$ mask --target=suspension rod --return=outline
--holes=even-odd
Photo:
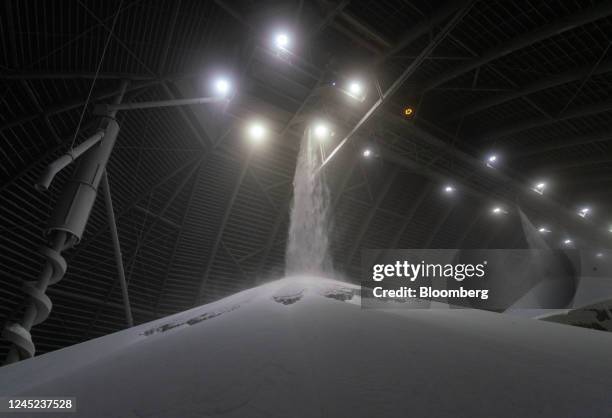
[[[112,239],[114,252],[118,273],[127,324],[130,327],[134,327],[133,318],[130,306],[127,284],[118,234],[112,201],[107,171],[105,170],[102,177],[102,188],[106,207],[107,217]]]

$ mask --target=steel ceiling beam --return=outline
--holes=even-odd
[[[25,115],[18,118],[1,126],[0,127],[0,132],[34,121],[40,118],[45,118],[79,108],[85,105],[86,101],[85,99],[78,99],[45,109],[41,112],[35,114]],[[92,96],[90,100],[90,103],[114,97],[121,91],[120,87],[117,87]],[[153,80],[129,86],[126,90],[126,93],[153,86],[162,82],[159,80]]]
[[[446,3],[429,19],[423,21],[417,25],[412,27],[407,33],[403,35],[401,40],[387,51],[376,59],[374,65],[378,65],[405,48],[411,43],[426,33],[432,30],[432,26],[436,25],[440,23],[462,7],[469,7],[469,1],[465,0],[451,0]],[[357,241],[350,252],[349,259],[352,259],[365,233],[364,228],[366,232],[370,222],[379,206],[375,203],[373,207],[368,213],[365,224],[360,230]],[[353,171],[357,164],[355,159],[355,162],[345,177],[345,181],[342,183],[341,192],[335,201],[334,208],[339,201],[339,199],[346,187]],[[405,229],[412,218],[412,214],[407,217],[405,222],[399,232],[393,240],[395,246],[397,241],[400,239]],[[419,199],[422,201],[425,197],[430,188],[428,188]],[[419,58],[422,54],[412,58],[414,59]],[[379,198],[384,199],[384,196],[379,195]],[[415,210],[419,207],[417,203]]]
[[[243,162],[241,168],[230,197],[224,214],[216,234],[211,252],[206,263],[205,267],[196,296],[194,303],[195,306],[201,301],[204,291],[205,286],[208,281],[212,267],[218,251],[221,245],[221,241],[232,212],[235,203],[244,180],[248,172],[250,161],[252,157],[252,152],[249,153]]]
[[[600,184],[605,183],[604,186],[607,190],[602,193],[611,194],[612,190],[608,187],[610,182],[612,184],[612,174],[606,175],[598,175],[600,176],[589,175],[585,177],[579,178],[581,177],[573,177],[572,179],[564,181],[564,185],[573,186],[577,185],[592,184]]]
[[[62,289],[55,287],[50,287],[46,292],[52,295],[61,296],[96,306],[99,306],[116,309],[118,311],[124,311],[124,306],[118,303],[109,301],[105,301],[78,293]],[[148,317],[155,318],[156,316],[153,312],[136,307],[132,307],[132,312]]]
[[[167,225],[178,230],[181,226],[175,222],[171,220],[149,210],[138,205],[135,205],[133,208],[134,210],[142,213],[147,216],[158,219],[158,220],[166,225]]]
[[[434,188],[432,182],[427,182],[425,187],[421,191],[415,198],[408,212],[404,217],[401,225],[393,236],[389,245],[387,245],[387,249],[397,249],[398,246],[402,238],[419,209],[422,205],[424,201]],[[380,250],[375,258],[379,258],[381,254]]]
[[[191,110],[187,108],[178,107],[177,111],[178,111],[181,117],[185,123],[194,135],[196,139],[200,142],[205,149],[210,149],[215,146],[213,140],[210,138],[194,116]],[[162,82],[161,85],[163,89],[170,98],[174,100],[178,99],[178,94],[170,88],[166,82]]]
[[[572,169],[586,167],[596,165],[604,164],[608,164],[612,163],[612,156],[608,155],[604,155],[598,154],[598,156],[581,160],[577,160],[573,159],[570,161],[564,163],[551,165],[547,170],[552,172],[559,171],[564,171]]]
[[[137,239],[136,247],[130,259],[126,264],[128,270],[127,275],[127,281],[129,281],[132,276],[137,257],[140,250],[146,244],[148,235],[153,229],[156,223],[159,218],[153,218],[153,220],[141,233]],[[183,179],[179,185],[175,187],[173,194],[169,197],[158,215],[162,217],[178,196],[192,177],[198,170],[204,162],[205,157],[201,157],[193,166],[188,173]],[[109,301],[112,294],[118,283],[121,284],[121,281],[114,280],[111,285],[104,298],[104,302]],[[96,322],[101,311],[99,308],[88,326],[88,331],[92,329]],[[127,284],[126,286],[126,294],[127,292]]]
[[[424,243],[423,248],[430,249],[437,235],[451,214],[455,207],[452,201],[444,213],[439,219],[430,231],[429,236],[426,242]]]
[[[479,55],[478,53],[468,46],[463,42],[451,34],[450,33],[449,37],[451,41],[458,45],[472,55],[472,59],[476,59]],[[503,80],[511,86],[515,91],[518,87],[517,84],[511,80],[499,70],[493,66],[489,68],[495,73]],[[529,105],[540,113],[546,116],[549,116],[543,109],[526,96],[522,96],[523,101]],[[453,89],[453,86],[439,86],[430,90],[436,90]],[[477,90],[473,82],[470,87],[475,91]],[[478,74],[480,70],[476,70],[476,74]],[[461,118],[460,125],[461,125],[463,120]],[[421,122],[425,119],[420,118]],[[499,91],[503,91],[501,88]]]
[[[200,169],[195,173],[193,183],[191,187],[189,197],[181,218],[180,225],[168,262],[164,276],[155,302],[153,306],[153,313],[157,316],[160,303],[165,292],[167,283],[181,240],[187,216],[192,206],[195,193],[201,173],[202,168],[200,165]]]
[[[137,256],[140,249],[147,244],[147,239],[148,235],[156,225],[159,220],[163,218],[166,212],[172,205],[177,198],[194,175],[205,162],[206,157],[201,157],[193,166],[181,181],[174,189],[170,197],[168,198],[156,217],[153,217],[152,221],[141,234],[138,240],[135,251],[130,260],[127,264],[130,266],[130,276]]]
[[[273,225],[270,233],[267,238],[263,248],[263,253],[259,260],[255,273],[254,278],[257,278],[261,273],[269,257],[269,255],[275,243],[283,221],[288,215],[291,199],[289,195],[280,210],[279,214],[276,217],[274,225]]]
[[[409,211],[400,227],[397,231],[392,240],[388,248],[396,248],[399,244],[401,239],[414,217],[418,210],[421,206],[426,198],[431,192],[434,188],[433,183],[429,182],[417,196],[414,200],[412,206]]]
[[[374,114],[381,106],[389,100],[392,96],[403,84],[420,66],[426,57],[430,55],[433,51],[446,37],[450,32],[467,14],[473,5],[473,1],[469,0],[464,5],[453,17],[433,38],[429,43],[421,52],[416,59],[412,61],[394,81],[391,85],[373,105],[332,151],[322,163],[321,168],[328,164],[334,156],[350,139]]]
[[[229,101],[225,98],[216,96],[210,96],[206,97],[175,99],[168,100],[146,101],[128,102],[115,105],[116,104],[107,104],[97,105],[94,109],[94,114],[104,114],[112,112],[131,110],[152,109],[174,107],[178,107],[212,103],[226,103]]]
[[[148,75],[138,73],[108,72],[101,72],[97,74],[93,72],[42,71],[22,71],[20,72],[0,72],[0,80],[9,81],[34,80],[72,80],[76,79],[91,80],[95,79],[100,80],[126,80],[134,82],[153,82],[157,83],[166,82],[174,82],[187,79],[192,79],[200,77],[202,73],[196,72],[192,72],[169,74],[160,76]]]
[[[143,199],[155,190],[165,184],[169,180],[191,165],[197,163],[203,156],[196,156],[196,157],[188,159],[182,164],[174,170],[161,178],[148,188],[144,190],[119,211],[116,215],[117,222],[131,210]],[[69,263],[73,260],[103,233],[106,231],[108,225],[104,224],[83,241],[81,243],[70,256]]]
[[[465,181],[469,179],[459,180],[463,191],[480,199],[490,200],[495,198],[511,206],[519,196],[526,206],[542,213],[547,212],[554,213],[567,224],[584,236],[590,236],[595,244],[609,242],[609,235],[604,234],[595,226],[588,222],[578,222],[574,212],[561,205],[556,201],[546,196],[537,196],[529,190],[527,182],[523,183],[499,170],[493,170],[486,168],[482,162],[463,152],[455,149],[452,153],[452,157],[457,161],[473,169],[471,177],[480,173],[502,185],[500,189],[492,190],[485,188],[481,185]],[[440,182],[446,181],[447,177],[435,159],[428,164],[400,154],[386,146],[380,152],[382,158]],[[402,118],[395,116],[388,116],[387,119],[402,125],[415,137],[438,150],[442,156],[451,153],[447,143]],[[598,161],[590,160],[587,164],[591,164],[612,162],[612,158],[603,156]]]
[[[597,20],[612,14],[612,2],[607,1],[603,1],[579,13],[564,17],[552,23],[542,26],[535,30],[518,36],[483,53],[478,57],[463,63],[433,78],[424,84],[422,90],[427,91],[461,75],[466,73],[500,58],[538,42],[568,31],[580,26]]]
[[[444,118],[443,120],[448,121],[459,119],[486,110],[490,108],[543,90],[581,80],[590,74],[592,68],[589,66],[570,70],[560,74],[550,75],[531,83],[521,87],[517,90],[511,91],[498,95],[486,98],[463,107]],[[612,71],[612,60],[600,64],[591,74],[596,75],[606,73]]]
[[[455,248],[463,248],[465,242],[473,230],[482,218],[483,216],[483,212],[481,211],[478,215],[473,217],[472,220],[464,230],[463,234],[459,237],[455,245]]]
[[[512,157],[519,158],[532,157],[553,151],[601,142],[607,142],[612,140],[612,135],[609,131],[575,137],[577,136],[549,139],[545,145],[534,145],[530,144],[525,150],[512,151]]]
[[[36,108],[39,113],[43,113],[43,108],[38,98],[34,92],[28,80],[21,80],[21,83],[30,98],[34,104]],[[57,132],[57,131],[51,122],[49,116],[45,115],[43,119],[50,132],[54,139],[58,144],[62,143],[61,139]]]
[[[41,71],[37,72],[27,71],[19,71],[21,72],[0,73],[0,80],[52,80],[75,79],[85,79],[90,80],[95,78],[99,80],[119,80],[142,81],[150,81],[157,80],[158,77],[133,73],[109,72],[102,72],[96,75],[96,72],[65,72]]]
[[[97,21],[99,25],[103,27],[114,40],[136,61],[148,72],[152,75],[156,77],[156,74],[131,48],[126,45],[124,41],[117,36],[116,32],[112,30],[112,28],[107,25],[105,21],[101,19],[80,0],[77,0],[80,5],[93,19]],[[117,13],[119,13],[123,10],[118,10]]]
[[[103,25],[99,23],[91,26],[90,27],[53,50],[43,56],[41,56],[37,59],[29,64],[25,65],[23,69],[31,68],[37,64],[47,59],[58,52],[62,51],[65,48],[101,26]],[[118,14],[124,13],[131,8],[136,5],[142,2],[142,0],[135,0],[130,3],[122,7]],[[114,14],[109,17],[101,21],[102,23],[110,22],[118,15]]]
[[[173,38],[180,9],[181,5],[181,0],[176,0],[172,3],[173,5],[172,16],[170,20],[170,24],[168,26],[168,31],[160,57],[157,71],[158,75],[164,74],[167,64],[167,60],[170,49],[172,38]]]
[[[544,116],[539,116],[516,122],[509,123],[500,127],[485,132],[480,135],[479,139],[491,141],[532,129],[549,125],[560,122],[601,113],[612,111],[612,100],[608,100],[603,102],[585,105],[567,110],[562,116],[555,118],[551,118]]]
[[[250,30],[254,31],[253,26],[238,12],[225,1],[223,0],[214,0],[215,4],[216,4],[231,16],[242,24]]]
[[[420,37],[432,30],[434,26],[440,25],[444,20],[448,18],[459,9],[467,4],[469,0],[449,0],[440,7],[435,9],[435,13],[431,15],[428,19],[423,20],[415,25],[410,27],[410,29],[401,36],[399,41],[393,45],[385,52],[374,61],[374,66],[379,65],[385,61],[403,50]]]
[[[253,167],[249,167],[248,171],[248,175],[253,179],[265,198],[269,205],[272,210],[278,211],[278,205],[274,201],[268,192],[265,186],[263,185]]]
[[[381,54],[381,48],[374,44],[369,42],[348,28],[341,24],[337,22],[333,22],[332,25],[335,30],[340,33],[344,35],[362,48],[366,49],[377,55]]]
[[[350,4],[350,0],[342,0],[332,9],[327,13],[320,23],[316,26],[307,34],[306,39],[312,40],[317,34],[323,30],[332,23],[335,18]]]
[[[345,10],[343,10],[339,13],[341,18],[358,32],[362,34],[366,39],[374,41],[378,44],[385,48],[389,48],[392,46],[391,42],[382,35],[378,33],[367,24],[362,22],[349,13]]]
[[[239,271],[242,277],[245,281],[249,278],[247,274],[244,270],[240,262],[234,255],[231,250],[226,244],[222,238],[220,244],[221,247],[230,258]]]
[[[384,184],[380,190],[374,203],[369,209],[366,217],[362,222],[356,238],[353,245],[350,250],[348,255],[345,260],[345,265],[348,266],[350,265],[357,252],[360,248],[362,242],[366,234],[369,229],[370,225],[376,214],[378,209],[386,197],[400,171],[400,166],[395,165],[392,169],[390,174],[384,179]]]
[[[3,2],[4,8],[5,6],[6,18],[8,44],[12,47],[10,51],[6,51],[9,61],[10,65],[14,68],[18,68],[20,66],[18,61],[17,54],[18,49],[17,46],[16,35],[15,37],[16,32],[14,24],[15,22],[15,14],[14,16],[12,5],[10,1]]]

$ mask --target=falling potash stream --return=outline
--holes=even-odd
[[[321,153],[319,143],[312,138],[311,130],[307,128],[302,139],[293,182],[293,198],[290,210],[290,223],[288,235],[286,254],[286,275],[307,273],[319,276],[330,276],[333,271],[331,259],[329,252],[330,214],[330,197],[323,173],[316,173],[321,163]]]

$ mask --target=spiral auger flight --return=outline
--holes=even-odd
[[[5,362],[10,363],[23,359],[33,357],[35,353],[35,347],[30,332],[31,327],[45,321],[49,316],[52,306],[52,302],[46,294],[47,287],[56,283],[62,279],[67,269],[67,264],[61,252],[65,247],[67,232],[57,231],[54,235],[54,241],[51,245],[41,248],[41,252],[47,260],[37,281],[24,282],[23,290],[28,297],[25,313],[21,321],[7,324],[1,335],[13,345]]]
[[[42,248],[40,253],[46,258],[45,263],[37,281],[26,282],[22,288],[28,297],[21,320],[10,323],[3,329],[2,336],[13,344],[4,363],[12,363],[33,357],[36,351],[30,331],[33,326],[41,323],[49,317],[52,307],[52,302],[46,293],[48,287],[60,281],[66,272],[67,264],[61,253],[68,248],[79,243],[85,229],[90,214],[97,196],[98,189],[119,130],[119,125],[114,118],[107,117],[102,120],[104,128],[75,148],[49,165],[36,185],[38,190],[47,190],[56,174],[79,157],[79,163],[70,180],[64,185],[62,193],[57,200],[52,214],[48,222],[45,233],[49,240],[49,245]]]
[[[114,147],[120,128],[115,114],[119,111],[172,107],[210,103],[227,103],[229,99],[224,96],[189,98],[145,102],[121,103],[130,82],[123,80],[112,104],[99,104],[94,106],[93,114],[100,118],[100,130],[79,144],[75,144],[83,116],[87,107],[89,96],[85,104],[70,149],[64,154],[47,166],[35,186],[38,191],[47,191],[57,173],[78,159],[78,164],[68,182],[64,184],[62,193],[57,200],[45,232],[51,243],[40,251],[46,259],[42,272],[36,282],[27,282],[24,286],[24,291],[28,296],[27,305],[21,320],[10,323],[3,329],[2,336],[12,344],[5,363],[11,363],[34,356],[36,351],[30,331],[33,326],[44,321],[49,317],[52,307],[52,302],[46,294],[47,288],[61,280],[66,272],[67,264],[61,253],[68,248],[80,242],[96,199],[101,181],[105,191],[104,196],[107,214],[122,293],[127,325],[133,327],[133,319],[130,306],[127,285],[111,197],[106,167]]]

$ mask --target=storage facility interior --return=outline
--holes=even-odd
[[[113,103],[157,103],[151,108],[126,106],[105,120],[121,127],[101,187],[81,238],[62,248],[66,274],[45,289],[53,306],[47,319],[30,328],[37,356],[180,312],[283,277],[297,158],[303,133],[315,123],[325,164],[321,171],[329,188],[331,219],[329,243],[335,278],[358,284],[362,276],[361,250],[383,248],[528,248],[519,213],[524,212],[551,248],[573,248],[590,251],[607,263],[612,235],[612,50],[612,2],[604,0],[434,0],[355,0],[229,1],[167,0],[57,1],[7,0],[0,5],[0,274],[0,316],[3,326],[20,320],[33,295],[24,284],[37,281],[50,256],[48,222],[74,172],[75,163],[58,172],[47,190],[35,186],[49,165],[100,131],[101,115]],[[113,230],[102,189],[110,192],[124,274],[118,272]],[[161,102],[221,96],[220,100],[162,108]],[[11,341],[1,340],[0,359],[9,355]],[[131,314],[126,318],[127,293]]]

